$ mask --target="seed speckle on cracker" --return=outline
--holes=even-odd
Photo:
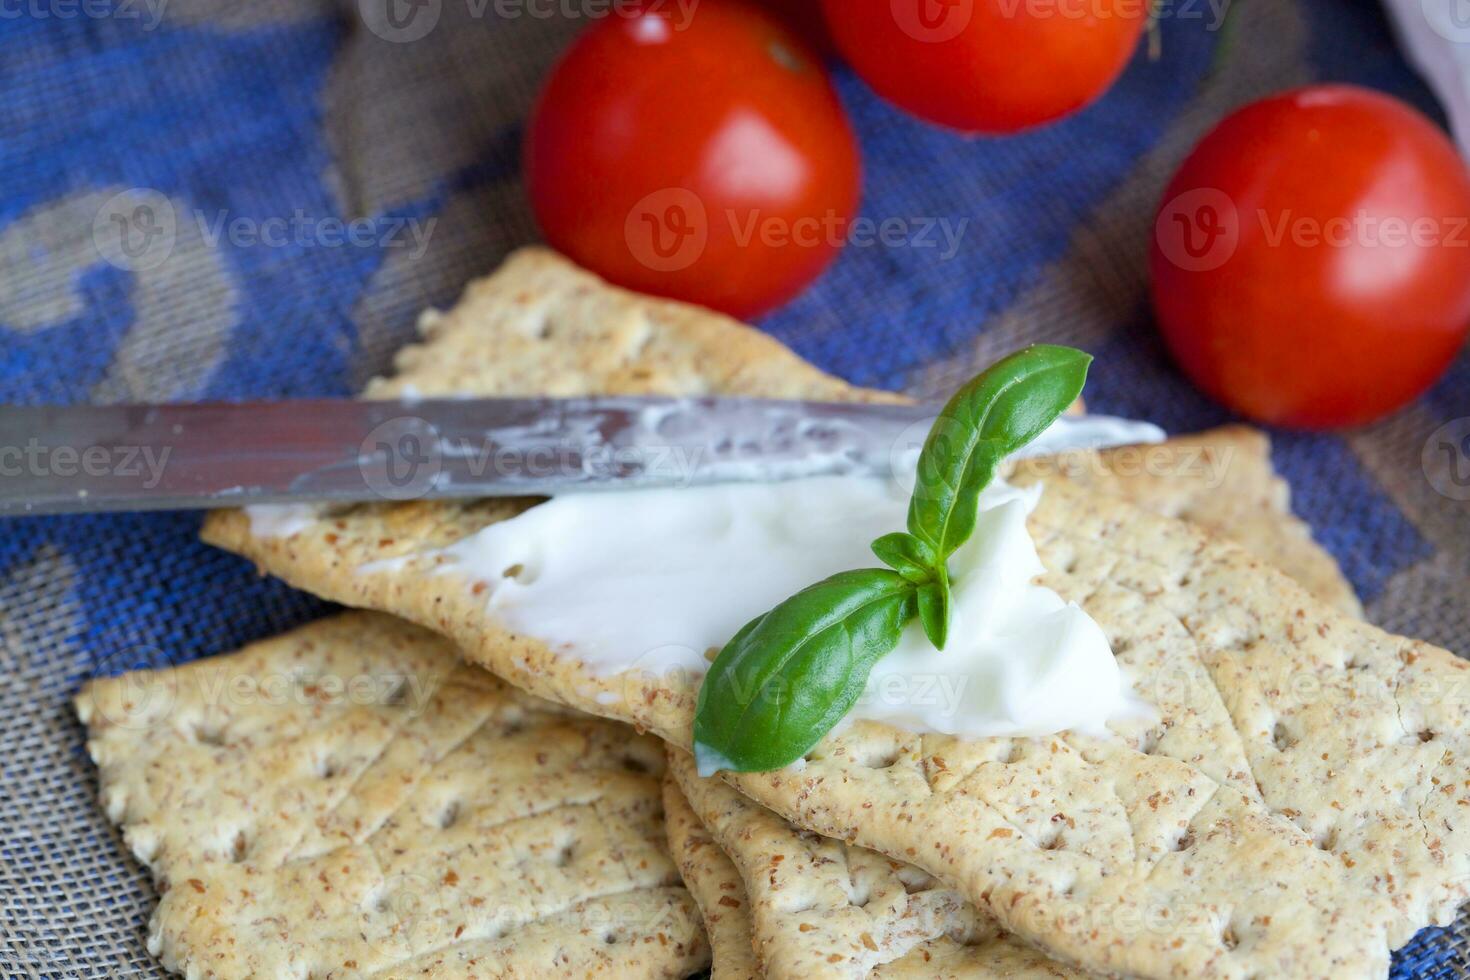
[[[162,898],[152,920],[149,947],[167,968],[189,977],[684,977],[708,961],[698,914],[666,849],[661,803],[662,750],[651,737],[532,698],[458,659],[450,645],[427,631],[379,614],[350,612],[231,653],[167,670],[92,681],[75,700],[100,774],[102,802],[131,850],[152,870]]]
[[[699,862],[681,862],[681,871],[709,921],[710,911],[700,893],[717,887],[735,914],[724,916],[723,931],[743,934],[724,943],[755,950],[765,978],[784,978],[955,978],[959,980],[1040,980],[1044,978],[1083,978],[1089,974],[1055,962],[1000,932],[993,920],[919,869],[868,850],[799,830],[717,779],[700,779],[688,754],[671,748],[665,798],[670,820],[671,845],[677,850],[675,824],[696,826],[678,831],[680,841],[704,839]],[[717,970],[722,943],[714,942]]]

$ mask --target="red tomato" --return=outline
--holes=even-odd
[[[814,279],[840,249],[859,198],[859,165],[856,141],[829,80],[813,52],[772,15],[735,0],[704,0],[693,6],[653,0],[598,22],[581,35],[554,70],[531,115],[525,151],[526,182],[537,218],[550,245],[619,285],[701,304],[747,318],[784,302]]]
[[[1356,425],[1374,420],[1420,394],[1441,375],[1466,339],[1470,310],[1470,172],[1442,131],[1410,107],[1387,96],[1351,86],[1320,84],[1252,103],[1224,120],[1194,149],[1163,194],[1150,255],[1153,301],[1166,342],[1184,371],[1209,395],[1262,422],[1310,428]]]
[[[879,95],[918,117],[968,133],[1009,133],[1058,119],[1093,102],[1112,84],[1128,61],[1146,24],[1150,0],[822,0],[830,32],[839,51]]]
[[[753,0],[759,5],[781,18],[819,54],[826,55],[833,53],[833,48],[819,0]]]

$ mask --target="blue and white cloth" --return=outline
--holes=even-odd
[[[536,235],[519,182],[522,118],[540,80],[567,38],[607,4],[591,0],[359,0],[0,0],[0,403],[347,395],[385,366],[423,306],[451,304],[463,284]],[[996,354],[1036,338],[1078,344],[1100,357],[1088,398],[1096,410],[1150,419],[1179,432],[1227,420],[1171,368],[1151,324],[1143,262],[1158,192],[1188,148],[1232,106],[1300,82],[1345,79],[1395,93],[1436,115],[1435,103],[1401,58],[1380,8],[1367,0],[1243,0],[1222,47],[1218,0],[1163,0],[1159,33],[1100,104],[1057,126],[1007,140],[965,140],[915,122],[879,102],[842,69],[837,81],[864,144],[866,217],[904,221],[904,241],[849,246],[821,282],[759,325],[817,364],[859,383],[939,394]],[[318,616],[325,606],[196,541],[197,515],[166,515],[0,520],[0,974],[45,977],[159,975],[143,944],[152,889],[103,820],[68,698],[88,675],[221,653]],[[1276,462],[1295,488],[1295,506],[1345,569],[1378,624],[1470,651],[1470,357],[1464,356],[1423,400],[1391,419],[1350,435],[1276,435]],[[1398,977],[1465,976],[1464,919],[1452,930],[1427,930],[1395,958]]]

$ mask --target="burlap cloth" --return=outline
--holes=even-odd
[[[334,5],[320,0],[135,0],[93,6],[40,3],[5,7],[0,59],[0,402],[347,394],[385,364],[423,305],[451,303],[461,285],[535,234],[518,181],[519,126],[539,79],[570,33],[609,7],[594,0],[391,0]],[[818,286],[761,325],[821,366],[859,382],[938,394],[995,354],[1036,338],[1080,344],[1101,355],[1088,398],[1097,409],[1150,418],[1181,432],[1226,419],[1171,371],[1150,326],[1142,264],[1158,190],[1189,145],[1232,104],[1315,78],[1358,80],[1431,105],[1399,58],[1376,6],[1361,0],[1298,0],[1246,5],[1223,52],[1210,3],[1167,3],[1160,37],[1102,104],[1063,125],[1008,141],[964,141],[914,123],[876,102],[845,72],[838,80],[866,149],[865,216],[903,221],[904,243],[853,245]],[[159,975],[142,946],[152,890],[94,804],[94,778],[66,701],[86,676],[222,652],[321,614],[322,606],[197,543],[195,515],[3,521],[0,532],[0,975],[49,977]],[[1464,651],[1470,642],[1470,361],[1463,355],[1446,381],[1398,417],[1345,437],[1277,435],[1276,463],[1294,483],[1296,506],[1348,572],[1376,623]],[[1395,960],[1401,976],[1463,976],[1468,919],[1450,930],[1425,932]],[[148,208],[138,247],[122,252],[112,222]],[[341,222],[367,218],[361,243],[346,242]]]

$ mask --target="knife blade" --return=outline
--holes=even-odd
[[[0,515],[201,508],[312,501],[328,503],[542,495],[567,492],[785,479],[828,474],[886,474],[911,463],[938,412],[938,406],[712,398],[590,397],[586,398],[418,399],[399,401],[315,400],[267,402],[0,408]],[[1086,432],[1068,443],[1087,444]],[[1047,451],[1044,438],[1031,454]],[[1097,443],[1110,420],[1102,419]]]
[[[116,510],[176,509],[306,501],[341,502],[531,495],[625,487],[674,486],[835,473],[888,471],[892,447],[905,430],[934,416],[932,407],[743,399],[597,397],[380,401],[324,400],[274,402],[0,408],[0,514],[40,514]]]

